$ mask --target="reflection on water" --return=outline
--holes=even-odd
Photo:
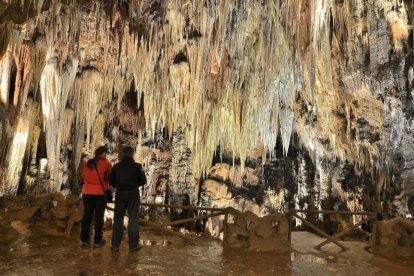
[[[140,243],[140,245],[151,246],[168,246],[172,245],[172,242],[168,240],[142,240],[141,238]]]
[[[47,236],[33,233],[29,235],[22,234],[14,241],[0,241],[0,275],[138,275],[330,275],[372,275],[376,276],[385,275],[389,272],[397,271],[401,275],[414,275],[414,270],[406,266],[395,266],[390,269],[390,262],[384,262],[362,249],[360,251],[337,254],[313,252],[311,253],[304,250],[295,248],[291,253],[281,254],[274,252],[264,252],[241,249],[223,249],[222,244],[211,240],[198,243],[197,245],[186,245],[180,238],[160,236],[149,232],[141,233],[140,243],[143,247],[139,252],[129,253],[127,236],[123,241],[119,252],[111,252],[109,244],[97,249],[90,248],[81,249],[78,238],[68,239],[60,237]],[[105,238],[109,242],[112,234],[106,231]],[[309,239],[303,239],[298,242],[309,242]],[[387,272],[382,273],[385,267]],[[315,243],[320,243],[320,238]]]
[[[301,261],[320,264],[325,264],[329,262],[331,262],[335,260],[335,257],[331,256],[329,256],[326,258],[318,256],[314,254],[304,253],[297,252],[295,251],[296,252],[291,252],[291,261]]]

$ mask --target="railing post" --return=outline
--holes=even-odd
[[[290,210],[292,211],[289,211],[289,216],[288,214],[289,222],[289,226],[288,239],[291,244],[292,241],[292,232],[293,224],[292,226],[293,222],[293,214],[291,214],[295,211],[294,210]]]
[[[227,236],[227,231],[228,215],[228,211],[226,207],[225,214],[223,225],[223,244],[226,245],[225,242],[226,244]]]
[[[376,239],[376,235],[377,219],[377,215],[373,221],[373,226],[371,236],[371,247],[373,252],[375,251]]]

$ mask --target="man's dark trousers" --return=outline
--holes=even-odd
[[[120,245],[122,239],[124,227],[124,220],[125,212],[128,211],[128,229],[129,245],[129,249],[132,250],[138,248],[139,244],[139,210],[140,202],[139,198],[131,200],[124,200],[117,197],[115,201],[114,221],[112,239],[112,248],[118,249]]]

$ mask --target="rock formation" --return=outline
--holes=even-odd
[[[227,224],[224,239],[223,237],[224,244],[228,247],[235,247],[233,248],[244,247],[253,250],[276,251],[279,253],[285,253],[290,251],[289,228],[289,222],[287,217],[280,213],[277,213],[260,218],[253,213],[249,211],[242,213],[236,210],[230,209],[233,223]]]
[[[150,181],[144,192],[147,202],[181,203],[187,194],[194,205],[228,206],[262,215],[294,208],[336,209],[358,211],[377,211],[385,218],[414,216],[414,101],[413,6],[409,0],[349,0],[345,1],[319,0],[276,1],[272,0],[208,1],[114,0],[108,1],[2,0],[0,8],[0,196],[30,195],[55,192],[80,193],[79,171],[82,161],[97,146],[106,144],[111,152],[111,161],[116,161],[119,146],[130,143],[137,148],[137,159],[144,164]]]
[[[414,242],[414,223],[412,220],[401,218],[394,218],[394,219],[379,222],[377,226],[377,233],[375,243],[374,251],[379,254],[385,257],[390,258],[402,258],[408,260],[412,260],[414,254],[414,250],[413,246]]]
[[[81,221],[83,216],[83,204],[79,196],[69,195],[65,197],[58,193],[53,193],[47,195],[24,197],[20,196],[16,197],[3,197],[0,201],[0,239],[4,240],[13,236],[15,231],[10,224],[14,222],[23,222],[27,223],[32,227],[51,234],[50,229],[54,229],[56,234],[65,234],[71,237],[73,226]]]

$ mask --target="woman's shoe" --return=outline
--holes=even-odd
[[[105,244],[105,240],[103,239],[102,241],[98,243],[94,243],[93,246],[94,248],[98,248],[103,246]]]

